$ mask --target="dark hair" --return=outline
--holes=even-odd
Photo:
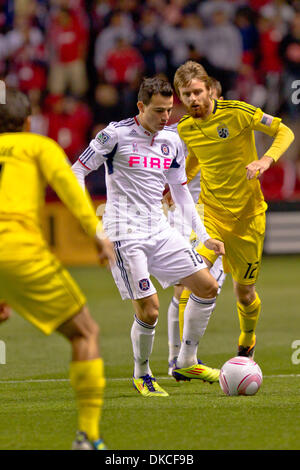
[[[31,107],[30,102],[27,96],[18,90],[7,88],[6,91],[6,100],[5,104],[0,104],[0,133],[11,132],[18,132],[22,131],[25,122],[27,118],[31,113]]]
[[[169,97],[173,95],[173,89],[171,84],[166,80],[159,77],[155,77],[151,78],[144,78],[141,84],[138,94],[138,101],[140,101],[147,105],[149,104],[153,95],[157,94],[161,94],[162,96]]]

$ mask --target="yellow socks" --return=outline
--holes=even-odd
[[[252,346],[255,342],[255,331],[261,309],[261,302],[259,297],[256,293],[256,298],[251,304],[247,306],[237,303],[237,307],[240,325],[241,333],[239,337],[239,345],[246,347]]]
[[[242,305],[238,301],[237,306],[241,332],[239,339],[239,345],[246,347],[252,346],[255,342],[255,331],[261,309],[261,300],[256,292],[256,298],[250,305],[246,306]],[[183,327],[184,321],[184,313],[191,291],[184,289],[181,296],[179,303],[179,317],[180,339],[182,340]]]
[[[183,333],[184,317],[184,313],[191,291],[184,289],[180,298],[179,305],[179,321],[180,337],[181,342],[182,340]]]
[[[78,406],[78,430],[86,433],[89,440],[94,442],[100,438],[100,422],[103,400],[103,394],[105,383],[103,360],[99,358],[96,359],[83,361],[73,361],[70,365],[70,381],[76,395]]]

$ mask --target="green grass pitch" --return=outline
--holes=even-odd
[[[130,335],[133,313],[130,301],[122,302],[109,272],[96,267],[79,267],[69,269],[88,297],[90,309],[101,326],[101,352],[104,358],[107,381],[102,421],[102,432],[110,450],[191,450],[199,449],[216,450],[249,450],[300,449],[300,364],[296,363],[300,355],[291,345],[300,338],[300,288],[300,256],[285,256],[281,257],[265,257],[257,287],[263,306],[257,332],[258,340],[255,358],[261,367],[264,375],[263,385],[257,395],[250,397],[226,397],[217,384],[210,385],[201,382],[177,383],[167,376],[167,308],[172,295],[172,288],[163,291],[157,284],[160,300],[160,315],[151,362],[151,367],[159,382],[170,394],[168,398],[144,399],[131,387],[132,357]],[[76,427],[76,407],[68,380],[69,344],[58,334],[46,337],[15,313],[12,318],[0,327],[0,339],[6,343],[6,364],[0,365],[0,449],[70,449]],[[239,330],[231,279],[227,277],[217,305],[199,349],[199,357],[210,366],[219,367],[236,353],[236,344]]]

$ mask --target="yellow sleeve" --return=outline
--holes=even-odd
[[[260,108],[256,108],[252,121],[252,123],[251,127],[255,130],[260,131],[272,137],[274,137],[276,134],[278,130],[281,120],[280,118],[272,116],[263,112]]]
[[[77,179],[70,168],[70,164],[63,150],[51,139],[47,139],[38,153],[37,156],[39,163],[40,169],[46,180],[54,190],[58,196],[71,212],[79,221],[86,233],[92,237],[96,236],[96,231],[102,230],[102,224],[96,216],[95,211],[89,198],[78,183]]]
[[[187,155],[186,162],[186,167],[187,183],[188,183],[197,175],[200,170],[201,166],[198,159],[194,154],[194,153],[189,150],[188,157]]]
[[[294,134],[291,129],[282,123],[280,123],[278,130],[274,138],[274,140],[270,148],[266,151],[264,155],[272,158],[276,162],[281,156],[288,148],[294,140]]]

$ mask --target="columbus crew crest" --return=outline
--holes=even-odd
[[[227,127],[225,125],[221,123],[217,128],[217,131],[220,138],[224,139],[228,137],[229,135],[229,131]]]

